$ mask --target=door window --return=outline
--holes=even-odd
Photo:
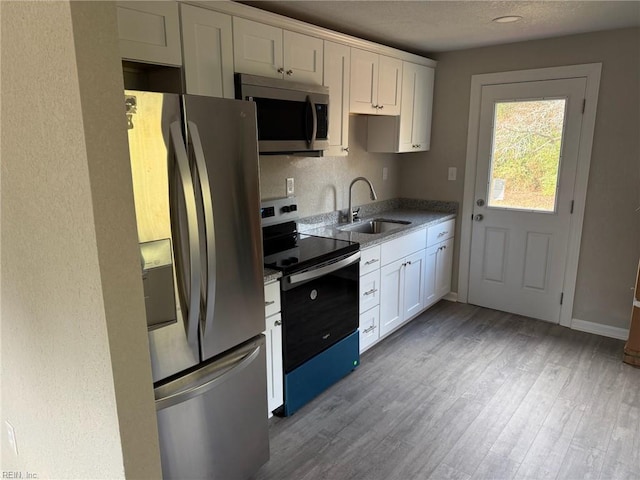
[[[556,209],[563,134],[565,119],[566,99],[554,99],[515,101],[503,101],[494,103],[493,134],[487,197],[489,207],[518,210],[529,210],[554,213]]]

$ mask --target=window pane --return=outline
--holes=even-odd
[[[499,102],[495,104],[494,133],[492,149],[488,198],[488,206],[512,209],[521,209],[554,212],[555,209],[566,99],[562,99],[514,102]]]

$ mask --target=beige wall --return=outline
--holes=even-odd
[[[260,173],[261,195],[263,199],[273,198],[286,196],[285,179],[292,176],[295,181],[295,191],[301,217],[348,208],[348,191],[350,182],[356,177],[365,175],[373,184],[379,200],[394,198],[398,196],[398,182],[399,158],[393,154],[368,153],[366,149],[367,129],[367,116],[351,115],[350,120],[349,144],[350,152],[347,157],[334,157],[306,158],[290,156],[260,156]],[[353,205],[371,203],[368,187],[362,182],[358,182],[353,189]],[[383,180],[383,170],[386,166],[388,170],[387,180]]]
[[[640,29],[633,28],[445,53],[435,56],[438,63],[436,70],[432,146],[430,152],[408,156],[401,162],[400,179],[400,193],[407,197],[459,201],[462,207],[471,75],[477,74],[598,62],[603,64],[596,122],[573,317],[578,319],[628,329],[633,282],[640,250],[640,214],[634,211],[640,204]],[[458,179],[454,182],[447,181],[447,169],[450,165],[458,168]],[[457,290],[458,248],[456,244],[453,290]]]
[[[2,2],[2,115],[1,242],[2,396],[2,469],[34,473],[40,478],[160,478],[159,459],[135,227],[122,104],[122,83],[117,50],[115,8],[112,2]],[[4,424],[8,419],[15,426],[19,456],[15,456],[7,445]]]

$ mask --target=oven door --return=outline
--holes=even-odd
[[[282,278],[282,293],[281,297],[283,322],[284,362],[284,369],[287,373],[357,330],[359,319],[359,269],[360,251],[313,267],[304,271],[293,273]]]

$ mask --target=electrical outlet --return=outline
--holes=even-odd
[[[457,177],[457,168],[455,167],[449,167],[448,170],[448,180],[451,181],[455,181]]]
[[[287,178],[286,181],[286,195],[289,196],[293,196],[294,194],[294,178]]]
[[[8,442],[14,453],[17,457],[18,453],[17,444],[15,430],[13,426],[7,421],[5,421],[7,434]]]
[[[387,167],[383,167],[382,172],[382,177],[383,181],[386,181],[388,178],[388,169]]]

